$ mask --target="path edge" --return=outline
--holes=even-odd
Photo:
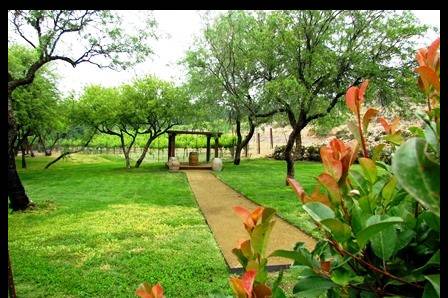
[[[199,205],[196,195],[192,189],[191,186],[190,181],[186,172],[185,171],[187,170],[182,170],[178,172],[182,172],[185,176],[187,180],[190,191],[193,195],[197,208],[201,214],[203,218],[203,219],[212,235],[218,249],[223,259],[229,273],[233,273],[232,270],[233,270],[229,263],[228,263],[218,242],[207,220],[205,215]]]
[[[258,206],[265,207],[260,204],[247,196],[236,189],[229,184],[218,176],[215,172],[211,171],[212,174],[221,182],[233,190],[240,195]],[[278,213],[276,212],[275,214],[282,220],[287,223],[295,227],[303,233],[317,242],[320,240],[304,231],[288,220],[286,219]]]

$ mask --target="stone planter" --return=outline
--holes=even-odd
[[[212,170],[215,171],[222,171],[223,165],[222,160],[219,158],[214,158],[212,161]]]
[[[173,172],[174,171],[179,171],[180,167],[180,162],[177,160],[173,160],[169,163],[168,168],[169,166],[169,171]]]

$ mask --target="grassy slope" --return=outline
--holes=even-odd
[[[318,237],[319,235],[316,231],[308,216],[303,209],[301,203],[290,187],[285,186],[285,170],[286,166],[284,161],[280,161],[265,159],[255,159],[253,160],[243,160],[239,166],[236,166],[231,163],[225,163],[223,171],[218,173],[218,177],[235,189],[254,201],[262,205],[274,208],[280,216],[299,227],[308,234]],[[318,176],[323,170],[322,164],[314,162],[297,162],[295,167],[296,173],[296,178],[304,188],[306,192],[310,193],[317,182],[314,177]]]
[[[122,160],[108,157],[74,155],[69,161],[61,161],[48,170],[41,170],[50,158],[40,157],[28,159],[29,169],[18,170],[29,195],[39,206],[36,210],[8,215],[9,245],[18,297],[135,297],[134,292],[139,283],[145,281],[151,283],[160,282],[166,290],[167,297],[198,297],[217,289],[230,293],[226,266],[210,231],[196,205],[184,173],[168,173],[161,164],[153,164],[140,169],[127,171]]]

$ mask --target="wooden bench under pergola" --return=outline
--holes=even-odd
[[[197,168],[197,169],[201,168],[207,169],[211,168],[210,162],[210,158],[211,146],[210,141],[213,136],[215,144],[214,145],[215,157],[218,158],[218,151],[219,137],[223,134],[220,132],[196,131],[169,130],[168,131],[168,161],[170,157],[175,157],[175,143],[176,135],[183,134],[188,134],[205,135],[207,139],[206,146],[206,164],[201,164],[194,166],[182,163],[181,164],[181,169],[188,169]]]

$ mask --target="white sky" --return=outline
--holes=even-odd
[[[115,71],[107,69],[100,69],[93,65],[87,63],[81,64],[74,68],[67,63],[57,62],[57,71],[61,77],[59,88],[64,94],[73,91],[79,94],[86,85],[91,84],[100,84],[104,86],[115,86],[128,81],[137,76],[141,77],[148,74],[153,74],[162,79],[177,82],[183,78],[184,68],[176,63],[182,59],[186,51],[193,42],[193,38],[201,33],[202,21],[201,15],[205,11],[189,10],[161,10],[153,12],[155,18],[158,23],[157,32],[166,36],[154,42],[153,46],[154,54],[144,62],[136,66],[132,70],[126,71]],[[440,28],[440,10],[414,10],[415,15],[419,18],[422,23]],[[417,47],[425,46],[435,38],[437,34],[432,34],[424,38]],[[130,19],[135,21],[136,13],[131,11],[127,11],[122,13]],[[217,15],[224,11],[213,11],[212,14]]]

